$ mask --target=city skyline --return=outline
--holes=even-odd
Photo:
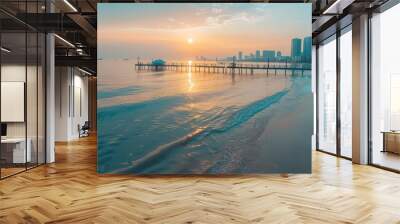
[[[231,55],[223,57],[222,59],[232,60],[233,58],[238,61],[270,61],[289,60],[296,61],[311,62],[312,38],[311,36],[307,36],[302,40],[296,37],[291,39],[291,50],[290,54],[286,55],[282,54],[282,51],[278,49],[254,49],[250,52],[246,52],[239,50],[236,55]],[[196,56],[196,61],[198,58],[207,59],[202,56]]]
[[[271,4],[222,4],[144,4],[130,5],[116,4],[110,7],[103,7],[99,4],[99,39],[103,44],[103,48],[99,50],[99,58],[135,58],[139,57],[145,60],[156,58],[162,58],[168,60],[195,60],[196,56],[202,56],[208,58],[220,58],[237,54],[238,49],[243,52],[250,52],[254,49],[260,50],[259,54],[262,55],[264,49],[272,49],[280,51],[282,55],[290,55],[291,49],[290,41],[293,37],[306,38],[311,31],[311,16],[306,13],[311,5],[307,4],[275,5]]]

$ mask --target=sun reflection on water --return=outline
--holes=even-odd
[[[192,92],[192,91],[194,87],[194,81],[193,83],[191,68],[189,68],[188,77],[188,91],[191,92]]]

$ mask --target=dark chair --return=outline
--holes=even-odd
[[[85,121],[84,125],[82,126],[78,125],[79,138],[83,137],[87,137],[89,135],[89,131],[90,127],[89,121]]]

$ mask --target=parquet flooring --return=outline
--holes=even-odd
[[[0,181],[0,223],[144,223],[298,223],[400,223],[400,175],[368,166],[354,165],[349,161],[318,152],[313,152],[313,175],[289,175],[288,177],[277,175],[205,176],[152,176],[146,177],[109,175],[103,176],[96,174],[96,138],[90,137],[67,144],[57,144],[56,163],[40,167]]]

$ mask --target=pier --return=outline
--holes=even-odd
[[[284,71],[285,76],[288,71],[293,75],[295,71],[300,71],[302,76],[305,71],[311,71],[311,65],[307,66],[303,66],[309,64],[296,63],[298,64],[285,62],[281,63],[249,64],[239,64],[235,63],[223,64],[215,64],[195,63],[191,64],[187,63],[175,63],[160,65],[156,65],[148,63],[139,62],[135,64],[135,69],[140,71],[141,70],[162,71],[165,70],[170,71],[193,72],[212,73],[235,74],[248,74],[252,75],[256,71],[262,71],[267,73],[265,74],[277,74],[277,71]]]

